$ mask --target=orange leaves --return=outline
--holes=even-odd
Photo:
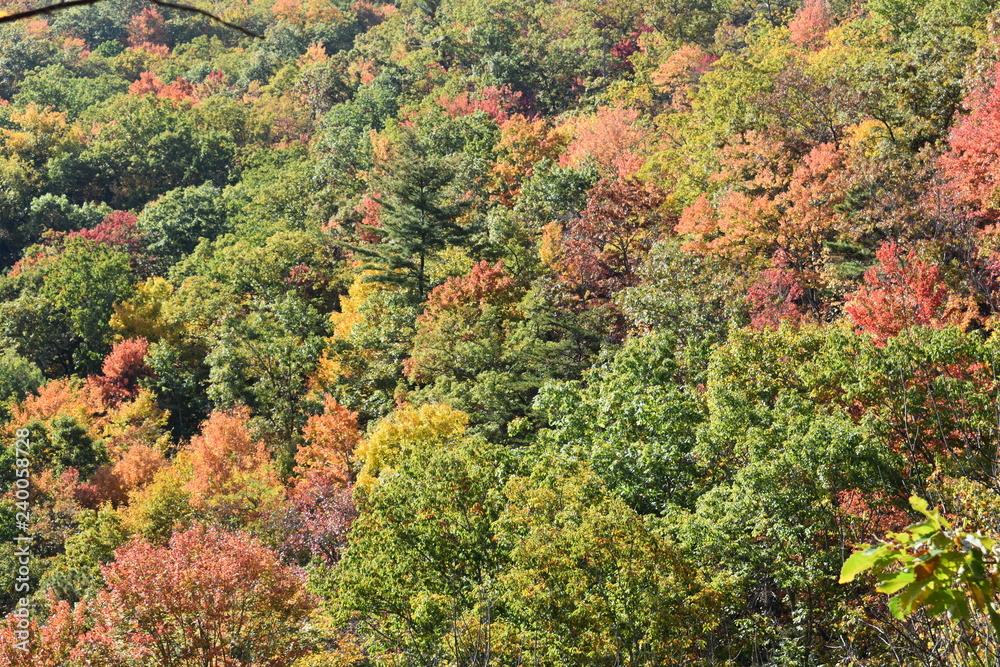
[[[343,23],[347,20],[343,12],[333,3],[323,0],[277,0],[272,8],[275,16],[286,21],[292,25],[302,28],[306,26],[321,23]]]
[[[559,160],[561,166],[578,166],[588,157],[594,160],[603,173],[624,178],[634,175],[644,164],[643,154],[649,131],[637,124],[640,114],[637,110],[599,107],[596,115],[580,119],[573,123],[574,137]]]
[[[511,323],[521,317],[516,307],[523,294],[516,281],[505,272],[502,261],[493,264],[483,261],[476,264],[466,276],[450,278],[430,292],[424,312],[417,319],[417,332],[414,338],[411,357],[403,363],[404,375],[416,382],[429,382],[442,375],[457,372],[461,374],[476,372],[486,360],[495,364],[504,350],[504,337]]]
[[[673,53],[652,75],[652,81],[669,100],[672,108],[678,111],[688,109],[695,85],[703,74],[711,68],[717,57],[706,52],[696,45],[683,45]]]
[[[346,486],[350,479],[349,461],[354,449],[361,439],[357,415],[340,404],[328,394],[325,399],[324,413],[310,417],[304,429],[304,434],[307,444],[299,448],[295,456],[296,472],[306,478],[317,475]]]
[[[690,237],[685,249],[738,260],[770,255],[780,249],[797,268],[804,271],[807,282],[815,283],[824,241],[837,236],[845,227],[845,217],[837,210],[843,199],[843,156],[833,144],[821,144],[812,149],[799,164],[792,167],[785,159],[769,160],[765,155],[778,147],[770,144],[763,144],[761,153],[754,156],[751,143],[734,153],[730,150],[726,159],[727,171],[717,176],[717,180],[729,180],[732,184],[713,201],[704,194],[684,210],[675,231]]]
[[[491,118],[500,123],[504,123],[510,119],[512,114],[519,105],[523,94],[519,91],[512,91],[508,83],[498,87],[487,86],[475,93],[461,93],[455,96],[441,96],[436,100],[451,117],[460,117],[470,115],[478,111],[483,111]]]
[[[152,94],[159,98],[177,101],[196,101],[196,90],[195,86],[179,77],[172,84],[165,84],[155,73],[147,71],[140,74],[140,78],[132,83],[129,88],[129,93],[138,96]]]
[[[240,407],[230,411],[212,413],[204,423],[200,434],[192,438],[187,450],[192,468],[192,476],[187,486],[193,506],[204,506],[221,497],[240,493],[249,482],[254,481],[272,489],[278,485],[277,476],[271,463],[270,457],[264,445],[252,438],[248,428],[250,413],[248,408]]]
[[[166,461],[159,451],[143,443],[137,443],[130,447],[113,467],[112,473],[125,493],[144,487],[152,481],[157,471],[166,465]]]
[[[486,261],[478,262],[466,276],[446,278],[446,282],[430,291],[424,313],[418,318],[423,321],[429,321],[444,310],[457,309],[467,306],[483,308],[486,303],[513,302],[517,300],[511,293],[516,286],[515,280],[505,273],[502,260],[493,265]]]
[[[275,553],[245,534],[198,526],[172,536],[168,546],[158,547],[144,541],[135,541],[117,550],[115,561],[101,570],[108,588],[94,601],[110,636],[128,640],[128,650],[133,656],[147,662],[168,654],[187,664],[232,664],[230,655],[235,645],[252,657],[253,664],[288,664],[306,652],[306,643],[298,630],[314,604],[304,588],[303,576],[295,569],[282,565]]]
[[[520,193],[521,184],[532,175],[535,163],[546,158],[556,160],[565,144],[565,139],[549,129],[545,120],[530,120],[519,114],[513,116],[501,125],[501,137],[494,150],[497,156],[492,172],[494,184],[495,196],[503,205],[510,207]]]

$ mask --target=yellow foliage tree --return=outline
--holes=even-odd
[[[372,489],[380,476],[392,471],[394,467],[405,454],[415,450],[441,446],[464,435],[469,421],[469,415],[444,404],[429,404],[416,408],[405,406],[379,422],[368,437],[360,443],[357,449],[357,459],[362,463],[356,487],[368,491]]]

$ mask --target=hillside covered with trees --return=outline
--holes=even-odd
[[[217,0],[199,5],[258,38],[195,14],[132,0],[107,0],[0,25],[0,610],[0,667],[317,667],[996,666],[1000,649],[1000,333],[1000,5],[990,0],[256,0]],[[5,15],[36,6],[3,0]],[[27,595],[31,622],[13,615]],[[30,468],[30,500],[19,492]]]

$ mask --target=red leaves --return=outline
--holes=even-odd
[[[353,500],[353,486],[331,482],[324,483],[313,475],[308,485],[299,484],[292,495],[292,506],[286,515],[282,528],[285,540],[282,546],[282,553],[302,561],[315,557],[328,564],[336,562],[347,543],[347,538],[351,525],[358,515],[358,511]]]
[[[101,376],[91,376],[87,381],[98,389],[104,402],[109,405],[116,405],[122,401],[136,398],[139,393],[139,380],[155,375],[152,370],[144,361],[148,351],[148,343],[145,338],[141,337],[122,341],[116,344],[103,362]]]
[[[831,19],[827,0],[805,0],[804,4],[796,13],[794,18],[788,24],[792,42],[800,47],[813,47],[821,45],[831,25]]]
[[[70,237],[78,235],[96,242],[127,251],[131,254],[140,252],[142,244],[142,236],[138,231],[136,225],[137,216],[127,211],[115,211],[108,214],[100,224],[93,228],[71,233]]]
[[[937,317],[947,294],[947,288],[941,281],[938,266],[930,266],[916,258],[915,252],[911,251],[905,258],[901,257],[899,247],[894,243],[886,243],[875,253],[880,263],[865,272],[865,284],[849,296],[845,308],[855,325],[872,336],[878,345],[884,345],[887,339],[910,327],[939,323]]]
[[[591,190],[587,207],[579,218],[568,223],[562,237],[563,253],[560,261],[563,279],[598,298],[607,299],[615,292],[636,282],[636,273],[652,243],[658,235],[661,218],[658,210],[665,198],[659,189],[632,178],[601,179]]]
[[[970,114],[961,118],[952,129],[949,139],[950,150],[939,159],[938,166],[951,184],[954,193],[960,202],[971,207],[980,215],[991,221],[1000,220],[1000,64],[993,72],[993,85],[986,90],[976,91],[966,99],[966,103],[972,110]]]
[[[493,265],[486,261],[481,261],[475,265],[467,276],[447,278],[443,284],[433,289],[429,295],[424,313],[420,316],[423,321],[431,320],[441,311],[461,308],[465,306],[477,306],[481,308],[487,303],[497,303],[504,300],[516,299],[512,293],[516,285],[515,281],[505,273],[502,260]]]
[[[128,39],[129,47],[140,48],[147,46],[159,46],[165,44],[167,37],[164,18],[156,7],[147,7],[133,17],[127,26]]]
[[[138,96],[152,94],[159,98],[177,101],[197,101],[197,92],[195,86],[179,76],[173,83],[165,84],[155,73],[146,71],[140,74],[140,78],[132,83],[129,88],[129,93]]]
[[[790,262],[787,254],[779,250],[772,260],[772,268],[763,272],[759,280],[750,289],[747,295],[747,300],[751,307],[751,326],[757,329],[768,328],[776,330],[782,320],[799,321],[803,315],[799,302],[804,292],[799,282],[798,272],[789,268]]]

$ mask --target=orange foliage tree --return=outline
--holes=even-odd
[[[183,453],[192,473],[185,487],[190,496],[191,507],[206,511],[224,520],[240,517],[249,521],[263,516],[279,507],[285,496],[269,453],[264,444],[253,439],[249,429],[250,410],[243,406],[229,411],[213,412],[202,426],[201,433],[193,437]]]
[[[600,107],[596,115],[578,120],[574,124],[574,136],[560,159],[561,166],[578,166],[588,158],[593,159],[604,175],[626,178],[635,174],[644,163],[642,152],[650,132],[637,123],[640,114],[637,110]]]
[[[295,455],[296,471],[303,478],[301,483],[306,484],[317,478],[322,478],[326,481],[346,485],[350,480],[350,458],[354,449],[361,438],[357,414],[341,405],[330,395],[326,395],[323,413],[309,418],[304,429],[306,444],[300,447]]]
[[[550,130],[545,120],[531,120],[517,113],[501,125],[501,136],[494,150],[496,158],[492,171],[494,198],[506,206],[511,206],[520,193],[522,183],[532,175],[536,163],[543,159],[556,160],[565,144],[565,138]]]
[[[303,573],[282,564],[276,554],[246,534],[198,525],[172,536],[168,545],[160,548],[145,541],[135,541],[117,550],[114,562],[101,568],[107,588],[95,600],[95,615],[105,621],[104,633],[116,640],[129,657],[138,658],[143,664],[178,665],[255,665],[275,667],[290,665],[310,649],[301,629],[314,603],[305,590]]]

